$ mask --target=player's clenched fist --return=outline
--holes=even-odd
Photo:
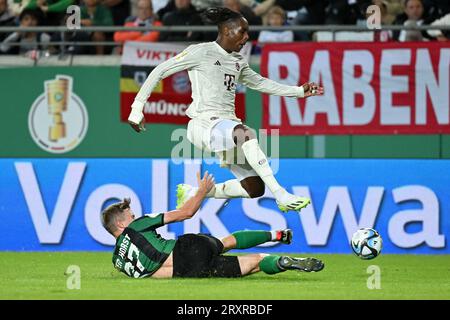
[[[138,132],[145,131],[145,118],[143,113],[132,108],[132,110],[128,118],[128,122],[135,131]]]
[[[301,86],[304,88],[304,98],[312,96],[323,95],[324,93],[324,88],[313,82],[309,82],[311,83],[306,83]]]

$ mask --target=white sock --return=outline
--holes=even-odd
[[[241,198],[250,198],[247,192],[242,186],[240,182],[236,179],[232,179],[215,185],[215,186],[210,193],[213,195],[207,195],[208,197],[212,197],[218,199]]]
[[[207,195],[208,198],[224,199],[235,198],[250,198],[246,190],[245,190],[237,179],[232,179],[215,185],[215,186]],[[193,187],[189,193],[188,197],[191,197],[195,195],[198,189],[197,187]]]
[[[271,240],[274,241],[277,239],[277,231],[270,231],[271,235]]]
[[[252,139],[242,144],[242,149],[244,153],[245,157],[250,165],[264,182],[277,199],[277,195],[283,192],[286,192],[279,184],[275,178],[272,170],[269,164],[267,157],[261,149],[257,140],[256,139]]]

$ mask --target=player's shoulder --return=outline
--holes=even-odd
[[[189,45],[186,49],[186,51],[198,53],[201,53],[208,49],[212,47],[211,44],[213,43],[209,42],[204,42],[206,43],[201,43],[193,44]]]
[[[234,60],[242,66],[248,64],[246,59],[241,53],[237,52],[232,52],[232,54],[231,54]]]
[[[128,228],[137,231],[143,228],[148,221],[153,218],[147,215],[143,215],[143,216],[137,218],[131,222],[128,226]]]
[[[187,47],[175,57],[175,61],[180,61],[187,58],[192,59],[201,60],[204,54],[205,43],[199,43],[197,44],[192,44]]]
[[[241,53],[233,51],[231,54],[233,57],[239,60],[244,60],[245,62],[245,59],[243,55]]]
[[[158,213],[152,213],[146,214],[141,218],[152,218],[150,219],[161,218],[159,217],[165,213],[160,212],[156,212]]]

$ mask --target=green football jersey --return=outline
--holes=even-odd
[[[164,225],[164,213],[158,213],[160,214],[146,215],[135,220],[129,225],[117,239],[112,261],[115,268],[131,277],[138,278],[146,277],[152,275],[163,263],[168,257],[175,246],[176,240],[167,240],[161,237],[155,230]]]

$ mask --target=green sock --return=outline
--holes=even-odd
[[[266,231],[239,231],[232,233],[236,240],[236,248],[239,249],[244,249],[251,248],[269,241],[271,241],[272,237],[270,232]]]
[[[267,274],[274,274],[285,271],[285,270],[280,269],[277,262],[280,258],[280,256],[274,255],[270,255],[265,257],[261,260],[259,264],[260,270]]]

